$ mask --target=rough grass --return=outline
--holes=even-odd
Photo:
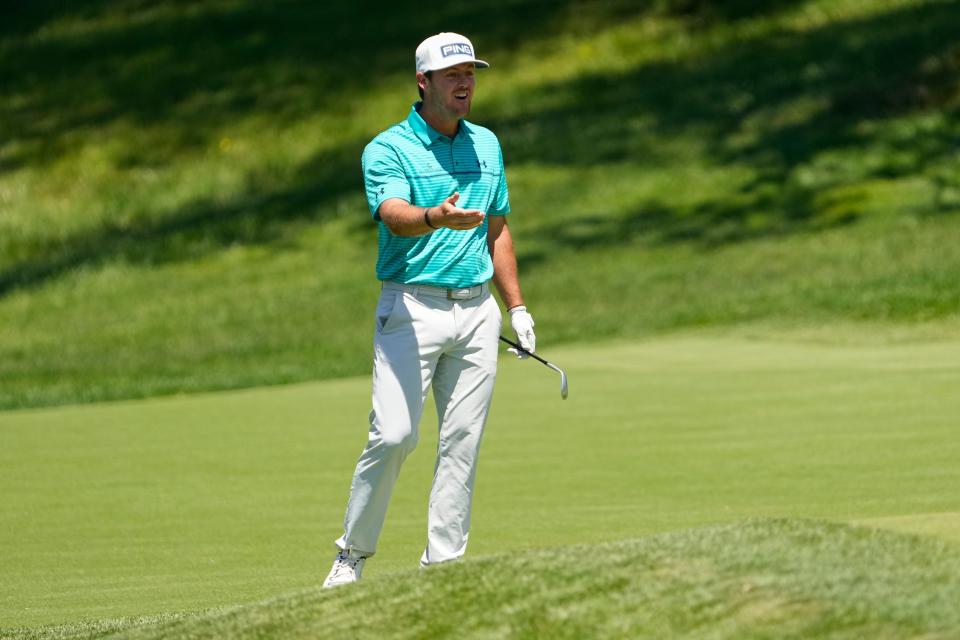
[[[442,7],[426,16],[402,3],[286,3],[278,9],[246,0],[195,2],[33,2],[10,10],[0,30],[0,289],[0,408],[81,402],[334,377],[368,372],[375,236],[361,193],[358,159],[363,145],[378,131],[403,117],[415,96],[410,69],[411,49],[425,34],[454,27],[467,31],[495,67],[481,76],[473,119],[497,130],[505,150],[524,288],[544,345],[601,337],[641,337],[669,331],[744,326],[809,328],[840,322],[951,327],[960,313],[960,255],[948,240],[960,233],[960,195],[956,167],[960,13],[955,2],[912,0],[783,0],[765,3],[635,2],[503,1]],[[534,22],[538,30],[518,39],[515,25]],[[355,24],[365,25],[359,55]]]
[[[312,589],[259,603],[193,615],[112,621],[6,632],[6,636],[31,640],[117,638],[361,638],[687,638],[710,639],[783,638],[953,638],[960,627],[960,551],[929,539],[831,523],[800,520],[753,520],[742,523],[681,531],[635,540],[510,554],[417,572],[408,571],[332,591]]]

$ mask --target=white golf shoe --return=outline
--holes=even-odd
[[[353,555],[344,550],[340,550],[337,555],[332,567],[326,579],[323,584],[323,588],[330,588],[352,583],[356,582],[360,579],[363,566],[366,558],[362,556]]]

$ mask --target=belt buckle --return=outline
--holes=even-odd
[[[469,299],[471,296],[472,288],[462,288],[458,289],[447,289],[447,299],[460,300]]]

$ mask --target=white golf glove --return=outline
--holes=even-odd
[[[535,352],[536,341],[536,337],[533,329],[535,325],[533,318],[527,311],[526,306],[520,305],[509,310],[512,327],[516,334],[518,343],[525,349],[531,353]],[[507,350],[514,353],[521,359],[529,358],[528,354],[516,349],[511,348]]]

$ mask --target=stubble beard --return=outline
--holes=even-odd
[[[425,102],[429,103],[429,107],[432,112],[438,115],[456,120],[466,117],[469,114],[472,104],[473,95],[468,93],[468,97],[462,103],[451,94],[427,94]]]

